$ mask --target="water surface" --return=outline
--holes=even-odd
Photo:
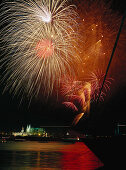
[[[103,166],[103,164],[89,148],[82,142],[71,143],[65,142],[43,142],[31,141],[33,142],[27,141],[23,141],[25,142],[14,142],[0,143],[0,169],[3,170],[93,170],[98,168],[99,167]]]

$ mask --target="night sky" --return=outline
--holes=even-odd
[[[3,85],[1,85],[0,96],[0,126],[1,130],[14,129],[21,129],[22,126],[26,127],[27,124],[31,124],[34,127],[38,127],[44,125],[70,125],[73,119],[74,114],[71,110],[63,108],[58,102],[56,103],[52,98],[48,102],[44,102],[39,99],[34,99],[30,105],[30,107],[26,98],[20,105],[20,100],[17,96],[13,97],[13,95],[8,92],[2,94],[2,89]],[[126,95],[126,76],[125,78],[126,72],[126,60],[125,56],[119,64],[117,59],[113,57],[112,63],[114,63],[114,67],[111,63],[110,69],[111,75],[113,72],[114,82],[114,87],[110,88],[109,94],[105,100],[96,105],[92,103],[91,106],[90,114],[83,117],[77,125],[75,129],[85,132],[89,132],[97,134],[97,133],[104,134],[109,134],[113,133],[113,130],[116,122],[126,122],[126,111],[125,107],[126,101],[125,97]],[[113,0],[112,3],[113,12],[118,12],[122,15],[124,11],[124,0]],[[117,70],[119,69],[120,71],[115,71],[115,66],[117,63]],[[83,1],[81,0],[80,3]],[[125,44],[126,46],[126,39]],[[81,14],[82,16],[82,11]]]

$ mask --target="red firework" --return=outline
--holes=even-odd
[[[93,72],[91,74],[89,80],[91,84],[91,99],[95,101],[96,101],[99,95],[100,90],[102,86],[105,74],[106,73],[101,72],[103,71],[97,70],[99,71]],[[100,100],[104,100],[104,96],[106,96],[106,93],[110,90],[110,86],[113,80],[112,78],[106,78],[103,88],[102,92],[101,93]]]
[[[45,39],[46,40],[42,40],[38,41],[38,42],[35,48],[36,52],[37,52],[37,56],[41,58],[42,57],[43,58],[51,56],[53,54],[54,48],[52,41]]]
[[[62,104],[66,106],[68,108],[72,109],[72,111],[77,112],[78,110],[76,106],[71,102],[63,102]]]
[[[83,100],[84,99],[79,96],[75,95],[71,95],[69,96],[68,96],[67,100],[73,103],[77,108],[79,112],[82,112],[83,110],[84,104],[85,104]]]
[[[76,78],[70,77],[64,77],[63,79],[62,77],[61,84],[61,94],[64,96],[71,95],[75,95],[78,91],[78,90],[82,89],[83,85],[81,81],[76,80]]]

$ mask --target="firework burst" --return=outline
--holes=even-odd
[[[60,80],[61,84],[60,87],[61,95],[66,96],[72,95],[76,95],[77,91],[79,91],[81,88],[82,90],[83,84],[80,80],[79,82],[76,77],[70,76],[67,75],[67,76],[62,77],[61,82]]]
[[[1,68],[4,68],[4,74],[3,72],[2,82],[6,82],[5,86],[4,91],[9,90],[15,94],[24,94],[31,98],[38,95],[40,93],[47,96],[51,94],[54,88],[54,84],[59,85],[59,81],[63,73],[64,74],[70,74],[74,71],[71,67],[71,63],[79,57],[76,54],[76,44],[75,40],[77,36],[76,32],[77,24],[76,20],[77,14],[76,14],[74,6],[68,5],[66,0],[41,0],[15,0],[11,2],[6,1],[0,5],[1,9],[0,13],[1,25],[2,29],[0,35],[1,46],[2,56],[0,62]]]
[[[63,105],[64,103],[66,107],[73,109],[74,113],[76,110],[76,115],[72,123],[72,125],[76,125],[85,113],[89,113],[90,109],[91,90],[91,84],[88,82],[76,81],[76,79],[72,77],[68,77],[64,80],[65,79],[62,79],[61,84],[61,93],[64,97],[64,100],[67,101],[62,103]],[[74,108],[76,107],[77,109]]]
[[[105,74],[100,70],[99,70],[95,72],[92,72],[89,79],[89,80],[91,84],[91,98],[93,101],[97,101],[97,99],[99,95],[100,89],[101,89]],[[102,92],[101,93],[100,100],[102,101],[104,100],[104,96],[106,96],[106,94],[109,90],[110,92],[110,86],[112,83],[113,79],[108,77],[109,78],[106,78],[103,88]]]

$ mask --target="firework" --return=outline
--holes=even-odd
[[[98,96],[102,85],[106,70],[112,51],[115,41],[121,22],[122,16],[118,14],[110,8],[111,4],[108,4],[101,0],[93,0],[95,1],[89,0],[84,0],[82,1],[76,1],[78,8],[79,15],[79,19],[80,27],[79,25],[80,37],[82,40],[80,43],[80,48],[79,55],[81,56],[82,62],[79,67],[79,73],[75,80],[74,79],[67,83],[67,80],[64,84],[63,92],[64,96],[75,95],[79,96],[79,98],[82,98],[84,104],[83,109],[78,114],[89,112],[90,107],[90,103],[97,101]],[[125,77],[125,71],[123,72],[124,69],[126,68],[124,63],[125,59],[125,44],[126,40],[125,38],[126,33],[125,24],[124,26],[118,44],[118,48],[116,48],[116,52],[111,65],[112,70],[110,68],[109,73],[118,80],[116,83],[120,84],[120,76]],[[107,77],[100,98],[103,101],[105,97],[110,90],[111,84],[113,79]],[[88,80],[86,79],[87,75],[91,77]],[[75,120],[79,120],[76,115]],[[120,69],[123,73],[124,74],[120,74]],[[89,82],[85,85],[86,80]],[[81,83],[77,80],[83,81]],[[123,82],[124,80],[126,78],[123,78]],[[69,101],[74,101],[70,99]],[[119,69],[118,65],[121,68]],[[123,69],[121,67],[123,66]],[[78,83],[79,82],[79,86]]]
[[[82,89],[83,85],[81,81],[78,81],[76,77],[64,76],[66,77],[64,77],[61,79],[61,83],[60,87],[61,95],[66,96],[72,95],[76,95],[77,91],[81,89]]]
[[[35,0],[15,0],[11,2],[7,1],[1,4],[1,9],[0,13],[1,25],[2,29],[0,35],[0,40],[2,45],[1,49],[2,55],[0,62],[1,68],[4,68],[2,82],[6,82],[5,86],[4,91],[9,90],[15,94],[24,94],[31,98],[38,95],[40,93],[47,96],[51,94],[54,88],[54,84],[59,85],[59,81],[61,78],[62,74],[72,74],[73,70],[70,64],[79,56],[75,55],[76,51],[76,44],[75,40],[77,36],[76,31],[77,24],[76,19],[77,15],[75,9],[73,5],[68,5],[66,0]]]
[[[62,79],[61,84],[61,90],[60,88],[61,93],[67,101],[72,101],[77,107],[78,108],[79,108],[84,111],[85,110],[84,107],[88,105],[89,107],[90,100],[91,90],[91,86],[90,82],[77,81],[76,78],[70,77],[65,78],[67,79]],[[89,112],[89,109],[88,110]]]
[[[67,81],[62,81],[65,79],[62,79],[61,84],[62,84],[61,87],[61,94],[64,95],[64,100],[67,101],[62,103],[66,103],[65,106],[69,108],[69,106],[72,110],[72,107],[74,112],[75,110],[75,105],[77,109],[77,111],[76,109],[77,114],[74,119],[72,123],[72,125],[76,125],[85,113],[89,113],[90,109],[91,89],[91,84],[88,82],[76,81],[76,79],[72,77],[67,77],[65,80]],[[72,102],[72,106],[71,104]],[[73,106],[74,104],[74,108]]]
[[[91,98],[93,101],[97,101],[97,98],[99,94],[100,90],[101,89],[105,74],[100,70],[99,70],[95,72],[92,72],[89,79],[89,80],[91,84]],[[114,79],[107,77],[109,78],[106,78],[103,89],[101,94],[100,99],[101,100],[103,101],[104,100],[104,96],[106,96],[106,93],[110,90],[110,86],[113,80]]]
[[[75,126],[83,116],[85,114],[83,113],[79,113],[74,119],[72,123],[73,126]]]
[[[78,110],[76,106],[71,102],[63,102],[62,104],[66,106],[68,108],[72,109],[72,111],[77,112]]]
[[[72,102],[77,108],[79,113],[80,112],[83,110],[84,102],[82,98],[80,96],[76,95],[69,95],[71,96],[67,96],[66,100]]]
[[[80,43],[80,50],[79,55],[81,56],[82,62],[79,68],[80,68],[78,76],[78,79],[84,80],[84,79],[90,72],[94,72],[99,69],[104,71],[105,73],[110,58],[115,41],[121,22],[122,16],[114,10],[115,11],[112,11],[111,6],[111,0],[109,4],[103,0],[85,0],[81,1],[76,1],[78,9],[79,17],[80,15],[79,22],[80,24],[79,29],[82,41]],[[125,53],[126,31],[125,27],[126,25],[124,25],[122,30],[121,33],[118,45],[116,49],[116,52],[112,62],[110,72],[115,75],[116,78],[123,75],[123,73],[120,74],[121,66],[125,67],[124,60],[125,62]],[[119,80],[118,83],[120,82]]]

